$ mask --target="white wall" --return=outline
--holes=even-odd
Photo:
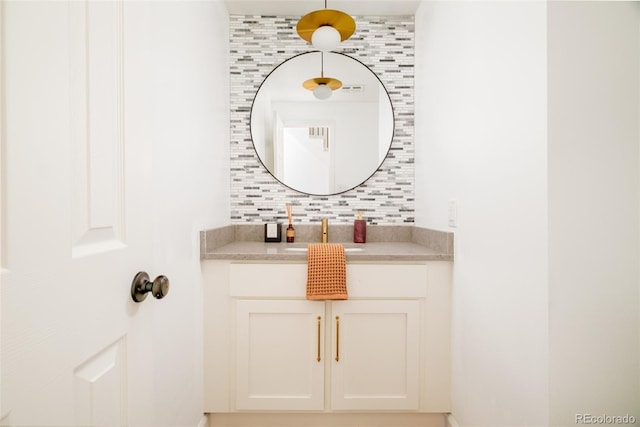
[[[229,159],[228,14],[221,1],[193,2],[149,2],[150,36],[153,62],[150,77],[154,95],[152,123],[154,159],[153,175],[154,189],[154,206],[150,207],[150,218],[154,223],[156,273],[167,275],[171,281],[170,295],[163,301],[167,307],[158,312],[153,326],[156,380],[156,388],[163,392],[153,395],[156,426],[196,426],[203,414],[202,377],[202,281],[199,258],[199,230],[227,225],[230,221]]]
[[[550,415],[552,425],[575,425],[576,414],[611,415],[633,415],[640,421],[638,322],[638,220],[639,216],[638,153],[639,80],[638,55],[638,4],[634,2],[550,2],[549,7],[549,267],[549,327]]]
[[[418,225],[447,229],[447,200],[456,199],[459,205],[453,288],[453,414],[460,426],[575,425],[577,414],[633,416],[640,421],[639,278],[640,131],[639,6],[636,2],[424,3],[416,17],[416,220]]]
[[[453,413],[460,426],[545,426],[548,417],[547,302],[546,53],[546,2],[423,2],[416,16],[416,225],[447,230],[447,201],[457,200],[459,225],[456,229],[453,295],[453,366]]]

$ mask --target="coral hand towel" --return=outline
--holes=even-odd
[[[348,298],[346,283],[346,260],[344,246],[340,244],[332,244],[325,243],[321,244],[308,244],[308,274],[307,279],[306,298],[310,300],[343,300]]]

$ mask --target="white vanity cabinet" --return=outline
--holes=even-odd
[[[330,319],[332,332],[330,363],[331,363],[331,408],[335,410],[406,410],[415,411],[419,409],[420,330],[419,325],[420,301],[416,300],[360,300],[332,302]]]
[[[450,411],[450,263],[437,261],[380,263],[349,263],[347,267],[348,301],[309,301],[305,299],[306,263],[252,262],[222,261],[204,261],[205,412],[277,411],[389,411],[446,413]]]
[[[233,363],[235,372],[235,408],[240,410],[324,410],[324,318],[325,314],[324,303],[318,302],[291,300],[249,300],[239,299],[235,301],[236,316],[235,339],[236,345]]]

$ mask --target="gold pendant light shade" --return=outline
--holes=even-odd
[[[312,91],[314,96],[318,99],[325,100],[331,97],[332,92],[342,87],[342,82],[336,79],[327,77],[324,76],[324,52],[320,52],[321,62],[321,73],[320,77],[309,79],[303,82],[303,87],[308,90]]]
[[[319,78],[315,78],[309,79],[303,82],[303,87],[308,90],[312,90],[313,91],[316,87],[320,85],[324,85],[328,86],[332,90],[336,90],[342,87],[342,81],[332,78],[317,77]]]
[[[339,33],[340,41],[348,39],[355,31],[356,26],[355,22],[351,16],[341,11],[329,9],[322,9],[310,13],[304,16],[298,21],[296,29],[300,37],[308,42],[313,43],[312,39],[315,32],[322,27],[330,27],[334,29]]]

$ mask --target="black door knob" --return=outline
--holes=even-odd
[[[145,300],[149,291],[157,299],[162,299],[169,292],[169,279],[165,276],[161,275],[157,277],[151,282],[149,279],[149,275],[145,272],[138,272],[132,281],[131,290],[131,297],[137,303]]]

